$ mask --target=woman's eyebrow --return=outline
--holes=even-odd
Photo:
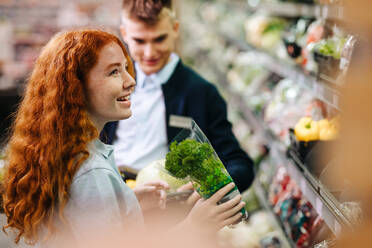
[[[112,63],[107,66],[106,69],[110,69],[112,67],[117,67],[115,66],[121,67],[122,63],[118,62],[116,63]]]

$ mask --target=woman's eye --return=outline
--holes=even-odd
[[[119,71],[118,69],[115,69],[111,71],[109,75],[111,76],[112,75],[116,75],[120,72]]]

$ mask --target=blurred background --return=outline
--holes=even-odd
[[[369,211],[371,204],[372,183],[370,179],[369,150],[371,146],[371,86],[367,83],[371,72],[371,47],[369,40],[372,21],[368,10],[372,4],[367,0],[342,1],[330,0],[175,0],[174,5],[181,27],[181,35],[178,46],[178,51],[183,61],[218,87],[228,104],[230,120],[241,145],[255,161],[256,179],[253,186],[243,194],[250,217],[246,223],[241,223],[233,228],[224,228],[219,234],[218,243],[234,248],[265,247],[369,247]],[[2,151],[6,148],[6,139],[12,116],[22,96],[23,87],[41,48],[54,33],[62,29],[77,26],[100,26],[117,33],[120,20],[121,0],[48,0],[0,0],[0,134]],[[6,234],[0,234],[0,247],[13,247]]]

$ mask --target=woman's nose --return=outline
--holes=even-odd
[[[134,87],[136,84],[136,82],[134,78],[127,72],[126,71],[126,76],[123,77],[123,88],[126,89],[132,87]]]

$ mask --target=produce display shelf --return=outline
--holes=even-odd
[[[273,134],[264,121],[259,119],[247,106],[242,94],[232,91],[226,79],[226,76],[215,66],[214,70],[220,80],[220,85],[229,97],[229,103],[237,107],[239,111],[255,133],[259,136],[263,143],[270,147],[270,153],[278,162],[277,166],[281,165],[286,167],[290,176],[299,186],[306,199],[308,199],[333,233],[338,237],[343,227],[351,227],[350,223],[344,215],[339,207],[339,205],[335,199],[322,183],[311,174],[304,165],[298,165],[298,160],[295,164],[294,160],[286,157],[287,147]],[[225,41],[234,45],[239,49],[245,51],[255,51],[258,53],[257,62],[262,63],[270,70],[282,76],[291,78],[297,82],[301,83],[307,88],[313,91],[315,97],[319,98],[340,111],[338,104],[339,95],[336,90],[326,86],[321,82],[317,81],[313,78],[304,74],[301,69],[280,60],[265,52],[251,46],[245,42],[234,39],[224,35]]]
[[[271,155],[279,162],[278,165],[285,166],[291,178],[297,183],[306,199],[311,203],[317,212],[323,219],[332,232],[337,236],[338,236],[343,228],[351,228],[351,224],[342,212],[336,199],[329,192],[307,169],[295,156],[294,154],[290,154],[292,161],[285,156],[285,147],[277,142],[273,142],[271,146]]]
[[[266,1],[248,0],[248,6],[251,11],[264,10],[270,15],[286,17],[300,17],[316,18],[343,21],[345,17],[344,12],[344,7],[339,5],[330,5],[308,4],[296,3],[284,2]]]
[[[239,50],[244,51],[253,51],[255,54],[257,59],[257,63],[261,64],[267,69],[283,77],[287,77],[312,91],[314,96],[336,109],[340,111],[340,95],[339,91],[336,86],[332,87],[328,84],[318,80],[313,76],[305,74],[303,70],[296,65],[282,59],[276,57],[263,50],[250,45],[244,41],[240,41],[220,32],[218,34],[225,39],[227,43],[236,46]]]
[[[287,158],[286,153],[287,147],[277,139],[264,122],[258,119],[250,109],[246,107],[243,97],[238,94],[233,92],[229,92],[231,101],[236,106],[239,108],[244,118],[254,131],[255,133],[259,135],[263,142],[270,147],[270,154],[278,161],[277,166],[283,165],[286,168],[291,178],[297,183],[305,197],[309,200],[316,210],[318,214],[322,217],[327,225],[336,236],[339,235],[343,227],[351,228],[351,224],[342,212],[337,201],[324,185],[309,172],[305,165],[303,165],[294,153],[289,152],[291,159]]]
[[[340,204],[337,200],[321,182],[316,178],[313,175],[301,161],[294,151],[289,151],[289,156],[294,163],[297,168],[301,171],[303,176],[307,179],[307,181],[311,186],[311,188],[315,190],[316,194],[318,194],[323,202],[323,204],[327,205],[327,208],[331,210],[332,214],[336,219],[336,221],[344,227],[352,228],[352,224],[344,214],[340,208]],[[338,232],[334,234],[339,234],[338,226],[334,226],[337,231]]]
[[[275,228],[281,232],[282,236],[286,238],[284,242],[286,243],[282,244],[284,248],[288,247],[292,247],[292,248],[296,247],[296,246],[291,238],[289,238],[283,227],[279,218],[273,211],[273,209],[270,205],[267,196],[266,192],[261,184],[258,180],[255,180],[254,185],[253,183],[254,190],[259,201],[261,206],[266,210],[275,224]]]

